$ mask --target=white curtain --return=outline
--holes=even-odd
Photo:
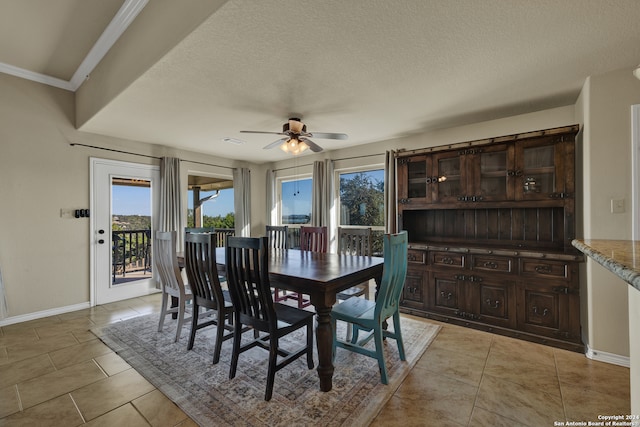
[[[312,217],[311,221],[313,226],[329,226],[330,211],[333,199],[332,193],[333,162],[330,160],[323,161],[315,161],[313,165],[312,194]]]
[[[5,293],[2,276],[1,271],[0,272],[0,319],[6,318],[8,315],[8,310],[6,300]]]
[[[384,220],[386,233],[397,233],[397,223],[396,178],[395,150],[391,150],[386,152],[385,159],[384,192],[385,206],[385,213]]]
[[[160,206],[159,229],[162,231],[177,231],[179,236],[182,236],[182,228],[183,224],[182,219],[182,203],[180,177],[180,162],[179,158],[162,157],[160,164],[160,172],[161,176],[160,183]],[[178,247],[182,247],[182,238],[178,237]]]
[[[277,225],[278,221],[277,220],[276,197],[276,187],[275,172],[269,168],[266,173],[266,217],[267,225]]]
[[[237,236],[248,237],[251,235],[251,226],[250,221],[251,205],[250,200],[251,196],[250,187],[250,170],[247,168],[237,168],[233,170],[234,196],[235,220],[235,228]]]

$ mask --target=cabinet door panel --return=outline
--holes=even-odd
[[[476,291],[472,293],[471,298],[476,299],[473,304],[474,310],[480,315],[480,320],[486,323],[506,327],[514,327],[516,323],[516,317],[515,315],[516,307],[513,282],[506,282],[502,283],[497,280],[485,280],[476,286]]]
[[[526,289],[524,292],[524,311],[522,314],[521,319],[525,327],[529,329],[536,329],[547,328],[555,330],[559,329],[559,318],[560,294],[556,294],[548,291],[531,289]]]
[[[426,306],[431,310],[440,312],[451,315],[456,313],[460,307],[462,295],[459,281],[455,279],[454,275],[450,273],[443,273],[433,272],[429,274],[428,287],[428,293],[425,302]]]
[[[434,201],[441,202],[456,202],[466,191],[466,184],[465,169],[462,164],[463,158],[457,151],[451,152],[443,152],[432,155],[432,166],[435,172],[434,187]]]
[[[424,284],[426,277],[426,272],[420,268],[408,268],[403,293],[403,299],[402,297],[401,305],[411,308],[420,309],[424,309]]]
[[[564,145],[559,137],[550,137],[529,141],[524,141],[516,146],[516,174],[518,179],[515,184],[515,195],[517,200],[548,200],[565,191],[565,154]]]

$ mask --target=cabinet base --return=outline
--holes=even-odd
[[[482,323],[473,321],[420,310],[400,306],[400,312],[437,321],[443,322],[491,333],[541,344],[584,354],[585,350],[584,344],[581,342],[567,341],[526,332],[489,325]]]

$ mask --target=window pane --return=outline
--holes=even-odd
[[[384,226],[384,169],[366,171],[340,174],[340,225],[365,226]]]
[[[289,181],[283,181],[281,188],[282,212],[281,224],[285,225],[294,224],[310,224],[311,220],[312,188],[312,178]]]
[[[203,202],[201,210],[202,219],[200,227],[212,227],[220,229],[229,228],[233,229],[235,226],[234,203],[234,192],[233,188],[216,191],[200,191],[199,196],[200,200],[204,200],[213,195],[213,197]],[[193,190],[188,190],[188,210],[187,227],[196,227],[194,215]]]

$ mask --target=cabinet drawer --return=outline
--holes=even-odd
[[[507,273],[514,273],[514,259],[510,257],[503,257],[479,255],[474,255],[472,259],[472,269],[475,270],[496,272]]]
[[[407,260],[408,258],[408,263],[419,264],[426,264],[426,251],[412,249],[408,249]]]
[[[532,259],[522,258],[520,268],[521,276],[526,277],[546,278],[567,280],[571,280],[571,269],[569,264],[561,261]]]
[[[465,268],[466,262],[466,255],[458,253],[444,252],[430,252],[430,264],[434,266],[448,267],[459,268]]]

